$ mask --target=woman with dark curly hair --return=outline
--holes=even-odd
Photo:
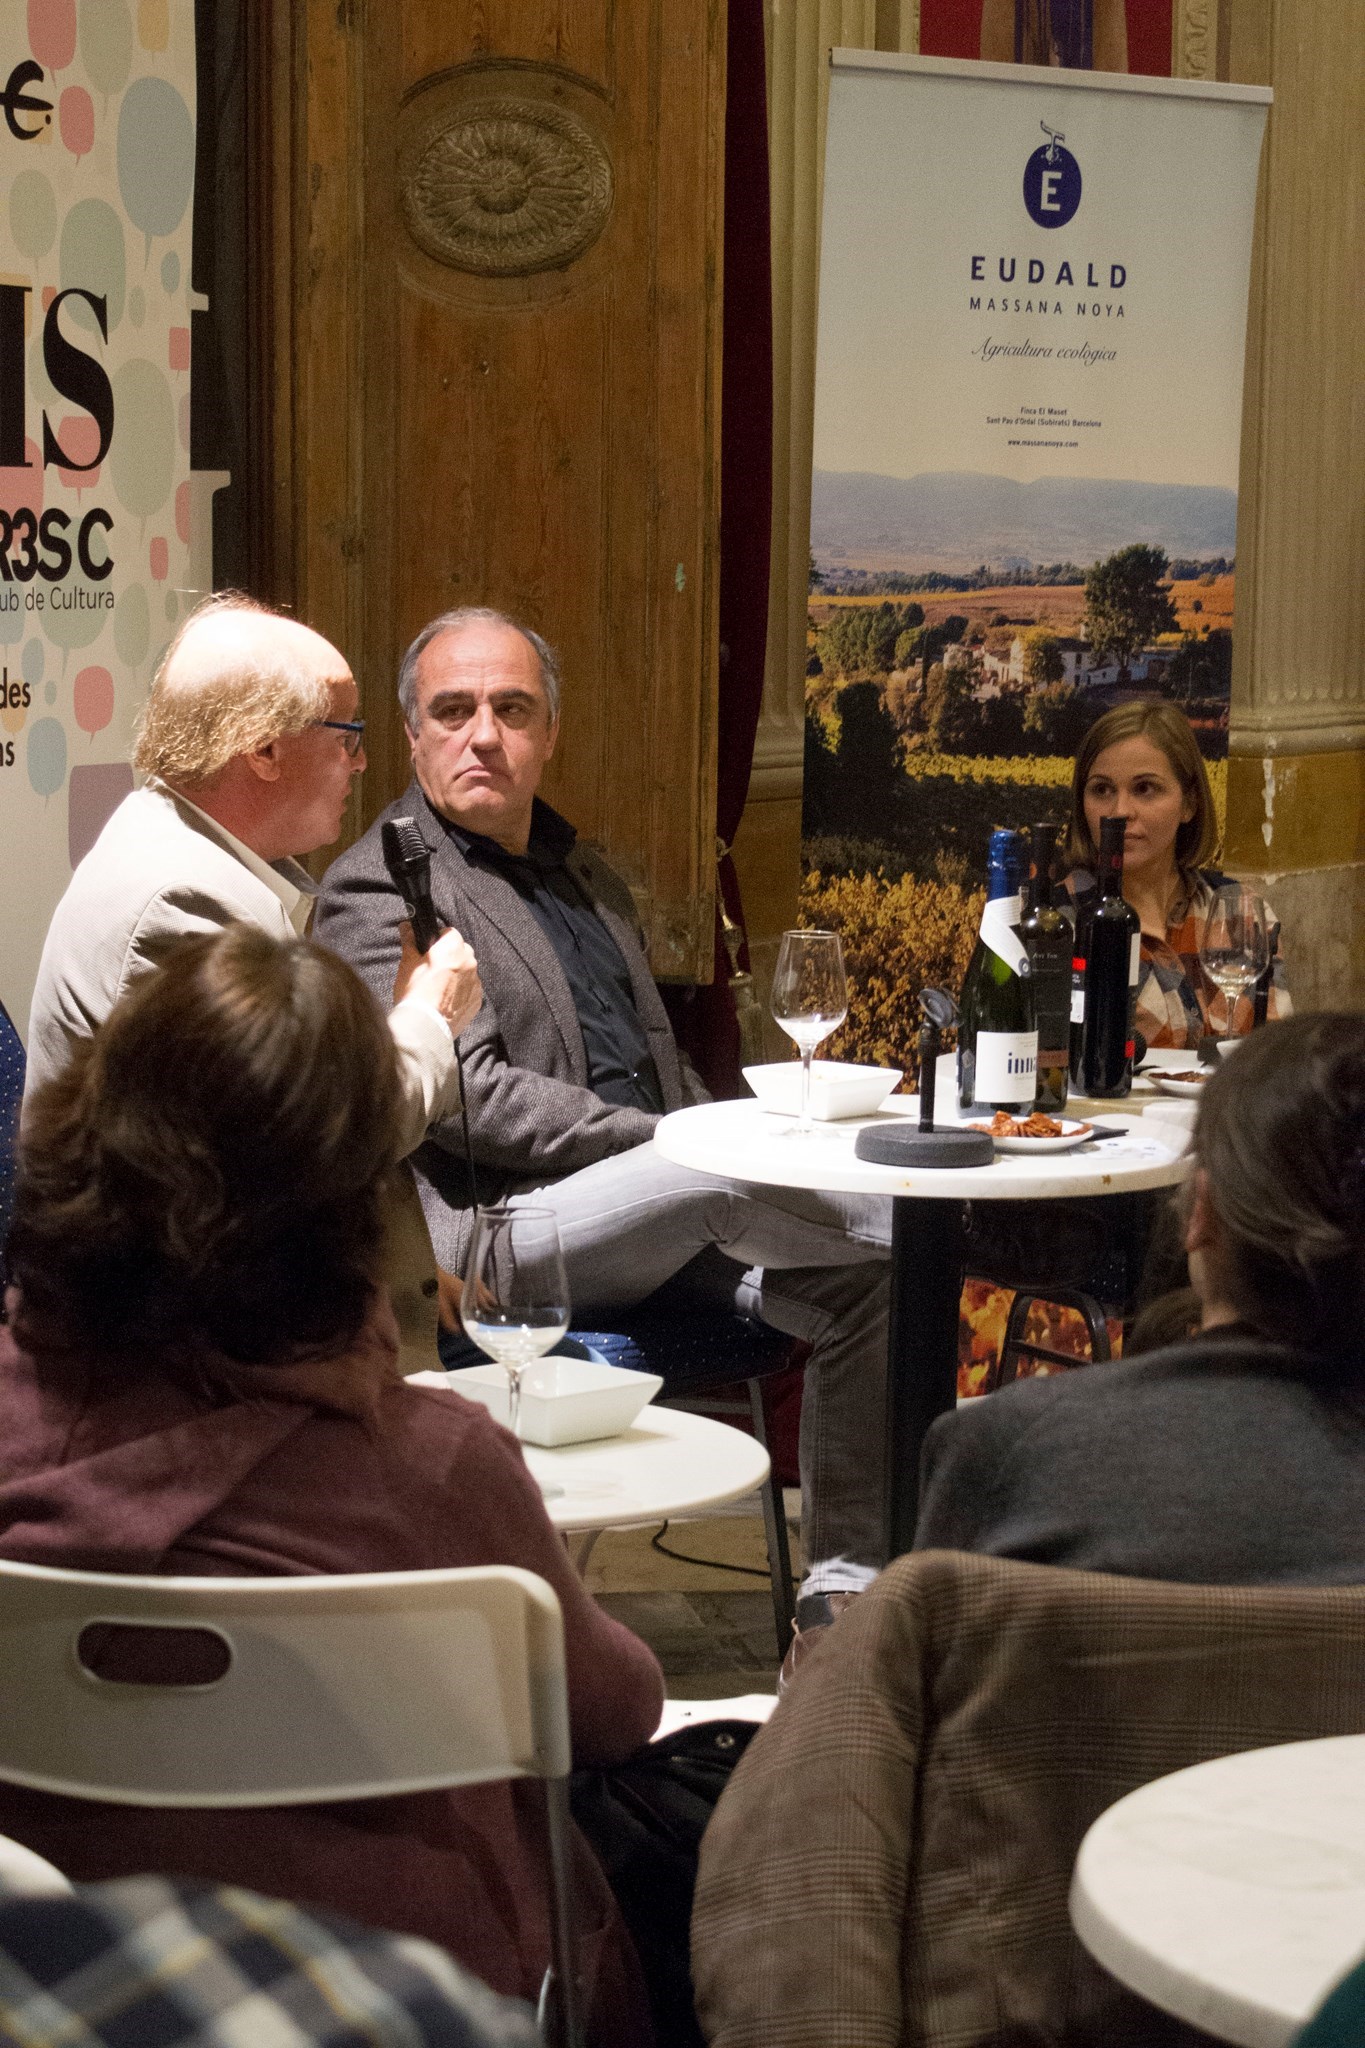
[[[1080,919],[1099,897],[1095,877],[1101,821],[1119,815],[1126,821],[1122,893],[1141,919],[1141,966],[1135,1026],[1152,1047],[1195,1047],[1206,1034],[1239,1035],[1252,1028],[1253,998],[1244,994],[1229,1018],[1226,999],[1207,979],[1199,962],[1199,948],[1218,886],[1231,879],[1212,866],[1219,836],[1208,776],[1194,732],[1181,710],[1164,700],[1141,700],[1121,705],[1102,715],[1086,734],[1075,761],[1067,851],[1073,869],[1066,882]],[[1279,926],[1271,916],[1271,975],[1266,1014],[1271,1018],[1286,1016],[1291,1008],[1279,946]]]
[[[1114,1364],[1018,1383],[937,1421],[926,1439],[917,1548],[965,1549],[1016,1559],[1169,1580],[1246,1585],[1365,1583],[1365,1016],[1321,1012],[1257,1033],[1213,1074],[1202,1090],[1194,1136],[1195,1172],[1186,1190],[1185,1241],[1202,1320],[1197,1337]]]
[[[479,1406],[399,1377],[397,1329],[384,1285],[383,1222],[398,1086],[394,1046],[372,998],[348,966],[321,947],[236,926],[217,936],[185,938],[164,967],[138,984],[29,1105],[22,1136],[7,1329],[0,1329],[0,1556],[110,1572],[232,1575],[408,1570],[495,1563],[523,1566],[550,1581],[563,1607],[571,1723],[578,1762],[617,1763],[654,1732],[663,1696],[659,1669],[647,1647],[597,1609],[571,1568],[515,1443]],[[39,1849],[75,1880],[160,1870],[309,1899],[373,1924],[436,1939],[498,1990],[534,1998],[549,1954],[539,1802],[508,1785],[353,1805],[225,1812],[112,1808],[0,1787],[0,1828]],[[601,1961],[598,2041],[642,2039],[633,1963],[599,1868],[580,1844],[581,1913]]]

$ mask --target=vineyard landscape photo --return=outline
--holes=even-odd
[[[824,1048],[834,1058],[899,1067],[914,1088],[921,989],[936,984],[959,996],[979,928],[990,830],[1066,820],[1076,749],[1099,715],[1136,698],[1176,703],[1193,725],[1223,817],[1233,641],[1242,379],[1255,188],[1264,108],[1149,80],[1115,82],[1087,69],[836,52],[831,59],[824,168],[809,542],[800,918],[842,934],[851,995],[846,1023]],[[1003,1296],[979,1290],[964,1319],[962,1386],[976,1387],[994,1344]],[[1196,185],[1204,201],[1194,223],[1186,201]]]
[[[1072,562],[958,572],[865,566],[812,552],[808,617],[802,923],[841,933],[851,986],[849,1020],[827,1047],[828,1057],[903,1068],[906,1090],[915,1086],[919,990],[931,984],[959,992],[975,940],[984,896],[985,853],[991,828],[1067,819],[1074,752],[1088,725],[1113,703],[1159,695],[1180,703],[1200,738],[1221,820],[1224,811],[1235,562],[1227,555],[1174,559],[1152,542],[1131,542],[1082,570]],[[993,1283],[969,1278],[964,1290],[959,1339],[959,1392],[981,1392],[997,1364],[1012,1295]],[[1067,1355],[1085,1356],[1085,1329],[1076,1314],[1038,1301],[1030,1312],[1025,1336]],[[1110,1342],[1119,1350],[1122,1330],[1113,1322]]]

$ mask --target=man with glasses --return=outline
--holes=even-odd
[[[35,987],[28,1039],[26,1094],[62,1070],[76,1042],[90,1035],[134,980],[159,965],[180,937],[246,921],[282,939],[305,932],[318,890],[299,859],[337,839],[352,781],[366,766],[356,684],[342,654],[312,630],[240,596],[210,598],[185,621],[159,665],[140,723],[133,764],[148,780],[121,803],[76,871],[48,929]],[[395,1135],[395,1158],[404,1157],[459,1106],[453,1038],[477,1012],[481,995],[474,957],[457,932],[450,932],[421,960],[408,938],[398,961],[390,1023],[403,1083],[404,1117]],[[410,1369],[433,1363],[437,1280],[415,1198],[403,1200],[395,1287]]]

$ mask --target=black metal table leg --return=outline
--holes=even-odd
[[[956,1405],[959,1311],[965,1264],[965,1205],[962,1200],[897,1198],[893,1200],[891,1288],[887,1394],[887,1514],[888,1560],[910,1549],[917,1516],[920,1452],[929,1424]]]

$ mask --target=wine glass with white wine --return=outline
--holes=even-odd
[[[839,934],[823,930],[794,930],[783,933],[771,994],[771,1010],[776,1021],[797,1045],[802,1065],[799,1119],[791,1136],[811,1136],[810,1099],[811,1063],[816,1046],[843,1023],[848,1009],[847,983]]]
[[[1262,898],[1236,881],[1217,888],[1198,951],[1203,970],[1224,996],[1227,1013],[1225,1038],[1232,1039],[1237,1000],[1262,975],[1270,959],[1268,918]]]
[[[509,1427],[519,1437],[523,1374],[533,1362],[552,1349],[569,1327],[570,1299],[555,1215],[549,1208],[519,1204],[478,1210],[467,1257],[460,1311],[462,1324],[471,1341],[502,1366],[509,1380]]]

